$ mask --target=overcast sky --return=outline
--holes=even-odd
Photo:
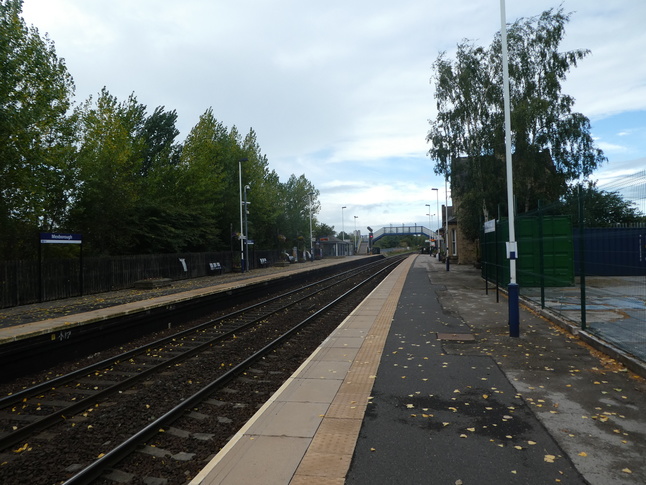
[[[64,58],[76,85],[76,102],[81,102],[105,87],[122,102],[133,92],[151,113],[159,105],[178,112],[181,141],[210,106],[218,120],[231,128],[234,124],[243,135],[253,128],[270,165],[285,182],[290,174],[305,175],[320,192],[320,221],[347,231],[384,225],[429,224],[429,203],[432,227],[437,227],[437,205],[445,199],[444,180],[434,174],[425,139],[429,119],[435,116],[431,65],[442,50],[451,54],[463,38],[487,47],[501,26],[499,0],[390,0],[366,0],[313,2],[292,0],[24,0],[24,19],[54,40],[59,57]],[[592,119],[593,136],[610,161],[593,179],[646,169],[646,0],[564,0],[564,11],[574,12],[561,50],[585,48],[592,51],[569,76],[562,91],[576,97],[575,109]],[[507,22],[535,15],[560,5],[558,0],[506,0]]]

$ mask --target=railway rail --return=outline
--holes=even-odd
[[[283,382],[356,304],[400,259],[392,258],[349,271],[220,316],[164,338],[70,373],[50,379],[0,399],[0,480],[9,483],[92,483],[113,483],[127,479],[149,483],[180,483],[198,470]],[[107,471],[120,462],[118,470]],[[185,476],[176,476],[180,469]]]

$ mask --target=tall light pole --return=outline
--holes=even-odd
[[[501,0],[501,35],[503,74],[504,102],[505,134],[506,156],[507,188],[508,222],[509,226],[509,241],[507,245],[507,252],[510,264],[510,281],[508,287],[509,325],[510,337],[519,337],[519,287],[516,280],[516,259],[518,255],[517,243],[515,237],[514,204],[511,141],[511,129],[509,77],[505,1]]]
[[[445,235],[446,257],[446,270],[449,271],[450,265],[449,253],[448,242],[448,176],[445,180]]]
[[[244,242],[245,254],[245,259],[248,265],[249,261],[249,255],[248,250],[249,252],[248,225],[248,208],[249,202],[247,202],[247,192],[250,188],[249,185],[245,185],[244,188],[244,228],[245,238]]]
[[[345,243],[345,238],[344,219],[344,209],[348,207],[344,206],[341,208],[342,212],[342,239],[343,243]],[[344,250],[346,249],[345,244],[343,244],[343,255],[345,256],[346,251]]]
[[[430,204],[426,204],[424,205],[430,209],[428,209],[429,213],[427,214],[429,217],[429,231],[433,232],[432,231],[431,226],[431,217],[430,212],[431,214]],[[433,234],[429,235],[432,236],[432,235]]]
[[[355,229],[354,232],[354,253],[356,254],[358,249],[357,246],[357,233],[356,224],[358,216],[354,216]]]
[[[312,220],[312,196],[314,195],[313,191],[308,193],[309,197],[309,213],[310,235],[310,257],[312,262],[314,261],[313,244]]]
[[[240,198],[239,202],[240,208],[240,241],[241,263],[241,272],[245,272],[244,242],[244,237],[245,237],[243,233],[244,229],[243,222],[243,200],[242,177],[242,161],[248,161],[248,158],[239,159],[239,192]]]
[[[430,190],[435,191],[436,191],[436,212],[438,219],[438,232],[441,225],[440,220],[441,214],[440,216],[439,205],[439,189],[437,188],[433,188]]]

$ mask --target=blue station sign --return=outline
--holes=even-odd
[[[82,244],[82,234],[54,233],[40,233],[40,243],[45,244]]]

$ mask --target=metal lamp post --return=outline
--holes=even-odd
[[[244,190],[244,227],[245,239],[244,243],[245,253],[245,259],[248,265],[249,263],[249,256],[248,252],[249,250],[248,245],[249,247],[248,230],[248,205],[250,204],[247,200],[247,192],[250,188],[249,185],[245,185]]]
[[[354,234],[354,251],[356,255],[358,249],[357,244],[357,233],[356,224],[358,216],[354,216],[355,227]]]
[[[503,80],[505,135],[506,157],[507,186],[508,223],[509,241],[507,245],[507,250],[510,267],[510,280],[508,286],[508,297],[509,327],[510,337],[519,337],[519,286],[516,279],[516,260],[518,256],[518,250],[515,235],[515,214],[513,187],[512,159],[511,146],[512,141],[511,134],[510,96],[508,58],[505,1],[501,0],[501,32]]]
[[[433,188],[430,190],[435,191],[436,191],[436,214],[438,218],[438,231],[439,233],[440,221],[439,200],[439,189],[437,188]]]
[[[344,206],[341,208],[342,212],[342,235],[343,233],[342,239],[343,243],[344,243],[345,243],[345,236],[344,221],[344,209],[348,207]],[[343,245],[343,254],[345,257],[345,250],[346,248],[344,244]]]
[[[312,219],[312,195],[315,193],[312,192],[308,193],[309,197],[309,213],[310,235],[310,258],[312,262],[314,262],[313,243]]]
[[[245,272],[244,240],[244,236],[245,237],[243,233],[244,229],[243,222],[243,200],[242,177],[242,161],[248,161],[248,158],[239,159],[239,194],[240,198],[239,202],[240,210],[240,241],[241,263],[241,272]]]

